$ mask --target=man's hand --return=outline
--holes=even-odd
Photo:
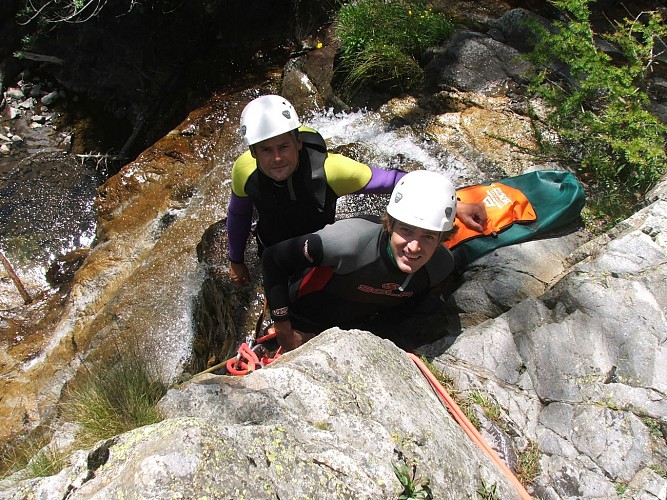
[[[293,329],[290,320],[285,321],[275,322],[273,326],[276,332],[278,342],[285,352],[290,351],[300,346],[304,343],[313,338],[315,334],[306,333]]]
[[[483,203],[470,203],[458,202],[456,212],[456,216],[463,224],[469,228],[482,233],[487,222],[487,214],[485,206]]]
[[[245,263],[240,263],[230,262],[229,267],[229,275],[232,281],[237,284],[242,285],[247,285],[250,280],[249,272]]]

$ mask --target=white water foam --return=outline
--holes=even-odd
[[[379,113],[365,110],[347,113],[345,112],[335,113],[332,108],[311,116],[306,125],[318,130],[332,148],[358,143],[363,145],[369,152],[367,158],[355,158],[360,161],[381,168],[400,168],[404,164],[417,164],[427,170],[439,171],[450,177],[454,182],[465,173],[468,167],[439,147],[417,135],[410,127],[391,128],[383,119]]]

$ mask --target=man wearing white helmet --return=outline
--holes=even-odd
[[[381,311],[418,302],[426,297],[431,290],[439,292],[438,287],[454,270],[454,257],[442,243],[453,232],[457,206],[456,192],[450,181],[441,174],[428,171],[414,171],[404,176],[394,188],[383,220],[360,217],[340,220],[316,232],[289,239],[265,249],[262,259],[264,288],[279,343],[287,350],[293,349],[323,330],[336,326],[346,329],[363,327]]]
[[[232,170],[232,193],[227,215],[228,252],[231,280],[243,284],[249,280],[248,270],[244,262],[245,246],[250,233],[253,207],[257,209],[258,215],[256,234],[260,256],[264,248],[285,239],[315,231],[334,221],[336,201],[340,196],[353,193],[389,193],[406,172],[371,167],[339,154],[328,153],[324,139],[314,130],[302,125],[294,108],[285,98],[275,95],[265,95],[251,101],[241,114],[241,133],[249,150],[237,159]],[[481,230],[486,220],[485,208],[479,204],[467,204],[459,211],[462,222],[471,228]]]

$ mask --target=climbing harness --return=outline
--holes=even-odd
[[[531,497],[521,483],[503,461],[484,439],[446,390],[419,357],[411,353],[407,353],[408,357],[414,362],[429,382],[437,394],[446,405],[450,413],[457,422],[472,441],[484,451],[486,455],[490,458],[503,474],[515,488],[523,500],[530,500]]]

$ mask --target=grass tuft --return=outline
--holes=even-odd
[[[156,405],[168,388],[137,355],[118,355],[114,361],[107,364],[98,363],[94,365],[69,388],[64,405],[64,417],[78,423],[82,426],[80,438],[83,443],[90,444],[102,439],[106,439],[142,426],[156,423],[162,420],[162,416]]]
[[[527,485],[531,483],[541,472],[540,458],[541,456],[539,449],[536,443],[531,441],[525,450],[519,454],[515,473],[517,478],[522,484]]]
[[[426,49],[443,41],[451,35],[452,25],[446,17],[428,7],[426,2],[419,0],[361,0],[344,5],[340,10],[335,30],[341,46],[341,62],[340,69],[345,75],[343,79],[343,88],[351,96],[365,86],[375,86],[379,84],[388,89],[404,91],[415,87],[423,81],[424,73],[419,63]]]
[[[66,464],[67,453],[63,451],[58,451],[48,447],[48,437],[44,436],[39,438],[33,437],[26,437],[11,445],[7,444],[0,449],[0,478],[3,479],[20,471],[20,479],[26,479],[51,476],[61,471]]]

